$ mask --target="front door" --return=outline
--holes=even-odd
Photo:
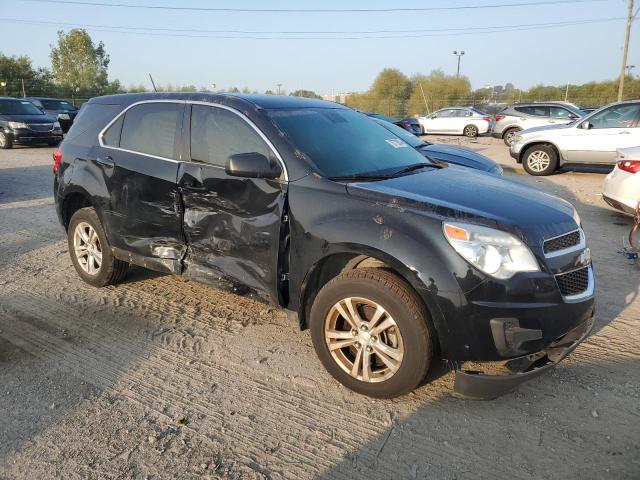
[[[640,102],[614,105],[590,117],[585,121],[589,122],[591,128],[587,129],[579,128],[570,129],[571,134],[567,142],[567,159],[569,163],[589,163],[614,165],[616,161],[616,149],[637,146],[640,142],[640,129],[637,122],[640,111]]]
[[[276,180],[231,177],[225,171],[226,160],[232,154],[257,152],[269,157],[277,157],[276,153],[259,132],[247,119],[236,111],[219,106],[195,104],[187,108],[186,121],[188,127],[185,140],[188,161],[181,162],[178,175],[178,181],[184,210],[183,229],[189,247],[184,262],[184,274],[197,280],[230,289],[238,293],[251,294],[277,305],[279,298],[279,262],[285,261],[279,257],[287,183]]]
[[[108,198],[103,213],[108,237],[117,257],[129,260],[133,263],[172,273],[179,273],[185,249],[182,227],[180,202],[176,181],[180,155],[184,102],[146,102],[131,107],[118,117],[102,134],[93,159],[103,177],[107,190],[104,197]]]

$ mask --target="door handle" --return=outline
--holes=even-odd
[[[100,165],[101,165],[107,168],[112,168],[115,166],[115,162],[113,160],[111,156],[106,156],[104,157],[97,157],[95,161]]]

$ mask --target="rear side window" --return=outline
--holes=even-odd
[[[65,143],[71,143],[75,145],[90,147],[96,144],[99,132],[122,110],[122,106],[111,104],[85,103],[82,107],[65,139]]]
[[[550,116],[549,107],[545,106],[539,106],[535,105],[537,106],[515,107],[516,111],[529,115],[542,117],[546,117]]]
[[[550,107],[550,116],[554,118],[566,119],[570,118],[573,114],[568,110],[562,107],[557,107],[554,106]]]
[[[165,102],[147,103],[134,106],[125,113],[120,140],[120,148],[132,151],[165,158],[176,159],[176,147],[179,142],[184,105]]]
[[[120,140],[122,128],[124,117],[120,116],[117,121],[112,124],[106,131],[103,135],[103,144],[107,146],[118,147],[120,146]]]
[[[193,104],[191,118],[191,159],[219,166],[225,166],[228,157],[235,154],[257,152],[269,157],[272,153],[270,148],[249,124],[236,114],[221,108]]]

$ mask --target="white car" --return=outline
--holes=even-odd
[[[640,145],[640,99],[611,104],[596,111],[569,124],[532,128],[518,132],[510,148],[510,154],[518,163],[522,163],[527,173],[538,176],[551,174],[559,167],[567,165],[590,165],[613,166],[616,162],[616,149]]]
[[[612,207],[627,214],[634,215],[640,203],[640,147],[632,147],[634,148],[618,149],[617,154],[618,161],[614,169],[605,179],[602,190],[603,199]]]
[[[423,134],[447,134],[464,135],[468,137],[474,138],[481,134],[487,133],[491,129],[493,118],[488,115],[472,108],[463,108],[447,108],[439,110],[427,116],[417,117],[422,129]]]

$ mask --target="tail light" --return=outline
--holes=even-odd
[[[62,158],[62,153],[61,148],[57,148],[53,153],[52,155],[54,163],[53,166],[53,173],[56,174],[59,168]]]
[[[490,123],[492,122],[493,118],[491,117],[483,117],[484,120]]]
[[[410,127],[410,123],[408,121],[405,121],[401,122],[403,126],[403,127],[407,128]]]
[[[618,169],[634,174],[640,172],[640,161],[636,160],[622,160],[617,162]]]
[[[502,120],[507,117],[504,115],[496,115],[495,117],[495,121],[498,122]]]

